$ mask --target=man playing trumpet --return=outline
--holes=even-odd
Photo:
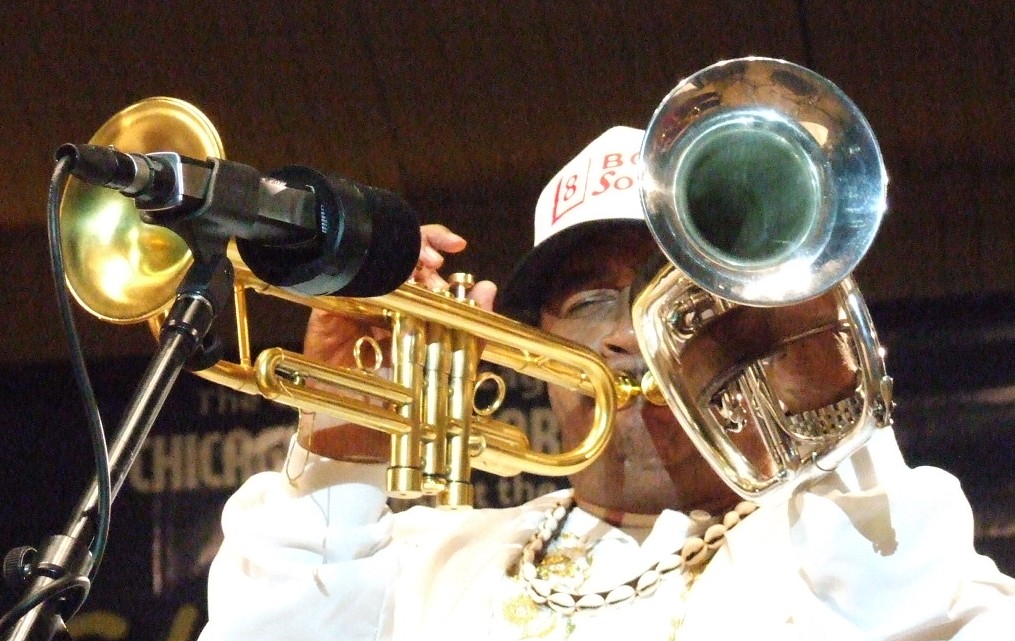
[[[603,639],[634,635],[640,639],[785,638],[860,639],[996,639],[1015,631],[1015,583],[973,550],[972,512],[955,478],[938,469],[907,467],[888,426],[826,476],[762,508],[746,502],[713,470],[669,409],[639,398],[615,415],[615,433],[603,455],[570,479],[570,488],[509,509],[448,511],[418,506],[395,514],[387,507],[383,486],[389,436],[318,416],[304,415],[302,428],[324,428],[332,445],[330,460],[296,448],[283,471],[256,475],[229,500],[223,518],[225,541],[210,573],[209,622],[201,639]],[[549,183],[536,207],[536,246],[497,298],[500,310],[597,351],[611,369],[639,375],[647,369],[631,324],[630,301],[640,268],[660,251],[646,227],[636,189],[616,189],[636,181],[636,161],[611,165],[610,189],[572,205],[562,214],[560,184],[575,168],[604,167],[604,159],[636,160],[643,131],[616,127],[591,143]],[[784,345],[765,360],[774,387],[786,413],[814,411],[843,400],[856,386],[857,366],[835,332],[823,332]],[[305,354],[335,365],[349,365],[353,342],[365,329],[344,318],[315,309],[306,330]],[[467,241],[442,226],[427,225],[414,280],[430,287],[445,285],[439,273],[444,254],[463,250]],[[550,398],[566,449],[582,439],[592,407],[588,397],[551,387]],[[472,289],[471,296],[483,309],[493,309],[496,287],[483,281]],[[759,447],[748,428],[736,438],[746,452]]]

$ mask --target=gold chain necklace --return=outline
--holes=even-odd
[[[565,499],[558,505],[546,511],[543,521],[523,548],[516,574],[524,582],[527,594],[536,604],[544,605],[564,615],[601,608],[608,605],[619,604],[653,593],[665,577],[686,571],[692,574],[700,573],[724,543],[726,533],[759,507],[753,502],[743,501],[709,526],[701,536],[694,535],[687,537],[681,546],[630,580],[609,590],[584,592],[567,588],[560,579],[540,578],[538,568],[551,544],[561,532],[565,521],[575,505],[573,496]]]

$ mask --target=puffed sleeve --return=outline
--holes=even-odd
[[[221,519],[225,539],[209,571],[208,596],[209,620],[199,641],[314,639],[372,640],[389,637],[392,617],[390,609],[391,591],[398,564],[388,551],[393,519],[380,486],[385,466],[340,463],[308,455],[308,462],[296,475],[268,471],[251,477],[227,502]]]
[[[854,463],[856,479],[832,476],[826,483],[798,496],[791,507],[792,537],[799,554],[801,577],[829,614],[846,622],[864,639],[994,639],[1010,637],[1015,629],[1015,581],[1001,573],[991,559],[975,553],[973,513],[956,477],[933,467],[908,468],[897,453],[895,442],[883,437],[872,443],[867,461],[862,454]]]
[[[798,492],[784,503],[764,506],[727,534],[727,540],[695,584],[689,598],[683,639],[706,639],[716,632],[715,621],[722,620],[722,638],[781,639],[820,639],[830,641],[919,641],[1008,639],[1015,630],[1015,582],[998,570],[992,560],[975,552],[972,510],[956,478],[939,468],[906,466],[890,429],[885,429],[837,470],[814,485]],[[737,616],[727,615],[732,606]]]

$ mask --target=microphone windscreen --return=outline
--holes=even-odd
[[[371,212],[372,227],[369,244],[364,261],[350,282],[333,294],[351,297],[367,297],[381,295],[392,291],[405,282],[412,273],[419,259],[421,240],[420,223],[413,210],[399,197],[391,192],[370,187],[361,187],[366,199],[366,211]]]
[[[306,167],[292,166],[275,171],[270,176],[291,186],[312,189],[318,199],[319,235],[311,241],[289,246],[267,245],[237,238],[236,242],[242,259],[255,275],[265,282],[308,296],[334,295],[348,297],[370,297],[386,294],[396,289],[409,278],[418,260],[421,243],[419,220],[412,208],[395,194],[381,189],[363,186],[342,178],[326,175]]]

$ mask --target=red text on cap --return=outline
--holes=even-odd
[[[636,181],[633,171],[639,159],[639,153],[635,152],[629,156],[618,152],[612,152],[604,155],[601,162],[596,165],[598,179],[590,185],[589,178],[593,170],[593,163],[590,159],[583,171],[567,174],[562,174],[558,180],[555,191],[551,225],[583,203],[587,197],[596,197],[613,190],[621,191],[633,187]]]

